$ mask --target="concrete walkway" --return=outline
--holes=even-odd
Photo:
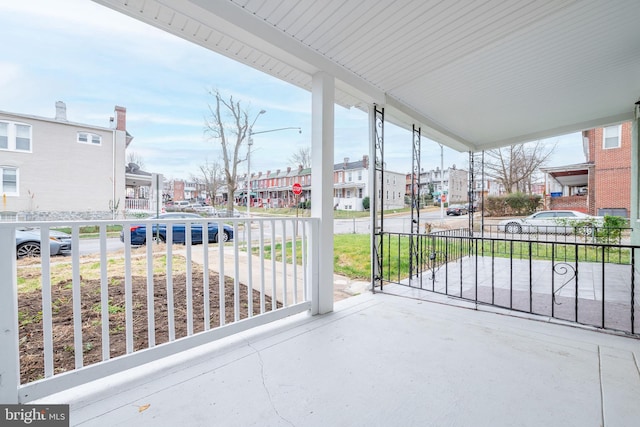
[[[281,262],[272,263],[271,260],[265,260],[262,264],[258,255],[249,255],[244,251],[239,251],[237,259],[238,263],[236,267],[236,257],[232,247],[226,247],[223,251],[223,269],[226,276],[233,277],[237,274],[241,284],[250,284],[249,276],[251,275],[251,282],[253,289],[260,291],[263,277],[265,294],[269,296],[273,294],[273,280],[275,276],[275,290],[279,301],[283,301],[283,289],[282,284],[286,275],[288,304],[294,301],[294,293],[298,302],[303,301],[304,273],[300,265],[295,270],[293,265],[289,263],[285,264]],[[334,274],[334,302],[369,291],[372,287],[369,282],[354,280],[344,276]],[[209,246],[208,265],[210,271],[218,273],[220,269],[220,254],[216,244]],[[203,266],[204,260],[203,251],[198,250],[192,252],[192,261]],[[248,269],[251,262],[251,270]],[[293,283],[297,283],[295,289]]]

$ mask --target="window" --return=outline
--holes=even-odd
[[[4,122],[0,122],[0,149],[8,149],[8,123]]]
[[[101,141],[102,137],[99,135],[87,132],[78,132],[77,135],[77,142],[82,143],[97,145],[101,145]]]
[[[0,150],[20,151],[25,152],[31,152],[31,135],[32,129],[31,125],[9,122],[0,122]]]
[[[11,196],[18,196],[18,169],[11,167],[4,167],[0,166],[0,194]]]
[[[346,195],[347,198],[351,198],[351,191],[349,190],[347,190]]]
[[[357,178],[359,182],[360,181],[362,180],[362,170],[360,170],[359,169],[358,174]]]
[[[363,197],[363,189],[361,188],[359,189],[358,190],[358,197],[361,198]]]
[[[603,128],[603,149],[620,148],[620,140],[621,128],[620,124],[615,126],[611,126]]]
[[[347,177],[348,182],[352,182],[352,172],[349,172],[347,175],[348,179]]]

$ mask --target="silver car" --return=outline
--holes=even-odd
[[[23,227],[16,229],[16,244],[17,258],[32,257],[39,257],[41,253],[41,237],[39,228],[33,228]],[[71,252],[71,237],[69,234],[54,230],[49,230],[49,246],[51,255],[63,255]]]
[[[603,223],[603,217],[592,216],[581,212],[568,210],[553,210],[549,211],[541,211],[524,218],[517,218],[504,220],[499,223],[498,229],[510,234],[529,233],[570,234],[574,232],[577,226],[580,227],[580,234],[584,234],[589,235],[593,233],[594,228],[601,227]]]

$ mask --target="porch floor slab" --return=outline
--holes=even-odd
[[[385,293],[366,293],[336,303],[334,312],[320,316],[299,315],[248,331],[152,364],[60,393],[34,403],[70,403],[71,425],[90,426],[365,426],[557,426],[628,426],[640,424],[640,368],[640,340],[580,328],[508,316]]]

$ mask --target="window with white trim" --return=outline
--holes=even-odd
[[[19,196],[18,187],[18,169],[14,167],[4,166],[0,166],[0,194],[8,196]]]
[[[603,128],[603,149],[607,149],[618,148],[621,146],[621,125],[614,125],[616,126],[611,126]]]
[[[100,135],[88,132],[78,132],[77,135],[77,142],[82,143],[96,145],[101,145],[102,139]]]
[[[19,123],[3,121],[0,121],[0,150],[16,151],[23,152],[31,152],[32,130],[31,125]]]

